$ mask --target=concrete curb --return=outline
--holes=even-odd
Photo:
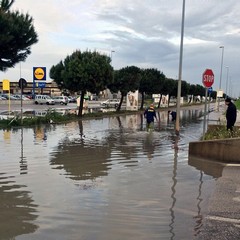
[[[210,140],[195,142],[190,142],[189,145],[189,156],[193,156],[224,163],[240,163],[240,138],[230,138],[232,139],[216,140]]]

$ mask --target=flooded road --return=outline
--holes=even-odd
[[[30,128],[16,129],[9,131],[0,130],[0,205],[1,209],[0,222],[0,239],[36,239],[59,240],[63,239],[100,240],[133,240],[192,239],[201,231],[202,218],[206,212],[208,199],[215,185],[215,178],[188,164],[188,143],[199,139],[202,134],[203,120],[200,116],[204,113],[200,110],[182,110],[181,115],[181,130],[179,138],[175,136],[174,124],[168,117],[167,111],[160,112],[161,123],[155,123],[155,131],[146,133],[146,126],[143,116],[139,114],[74,122],[62,125],[54,125]]]

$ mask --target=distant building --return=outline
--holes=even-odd
[[[56,95],[61,95],[62,93],[60,89],[58,87],[56,83],[52,81],[53,82],[47,82],[45,83],[45,87],[38,87],[38,83],[37,82],[35,87],[33,87],[33,82],[27,82],[27,86],[23,89],[23,94],[34,94],[32,93],[38,94],[51,95],[49,96]],[[20,94],[21,92],[21,90],[18,82],[10,82],[10,93],[13,94]],[[0,81],[0,91],[1,93],[5,93],[9,91],[3,91],[2,85],[2,81]]]

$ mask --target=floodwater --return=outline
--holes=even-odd
[[[203,120],[202,116],[203,112],[199,110],[181,110],[181,128],[180,137],[175,135],[174,124],[164,111],[159,113],[161,120],[160,124],[155,123],[155,130],[147,133],[144,119],[141,114],[136,114],[118,117],[103,118],[95,120],[86,120],[60,125],[54,125],[30,128],[20,128],[9,131],[0,130],[0,206],[1,210],[0,219],[0,239],[68,240],[161,240],[169,239],[182,240],[193,239],[201,230],[203,217],[206,212],[208,200],[216,181],[215,177],[189,164],[188,157],[188,145],[190,141],[199,140],[202,134]]]

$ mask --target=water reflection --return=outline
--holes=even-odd
[[[22,189],[27,186],[17,184],[14,180],[14,176],[9,176],[5,173],[1,172],[0,175],[0,204],[1,208],[0,221],[0,239],[15,239],[18,235],[33,233],[38,228],[33,222],[37,217],[37,210],[36,210],[38,206],[34,204],[31,195],[31,193]]]
[[[172,204],[169,210],[170,211],[171,219],[169,226],[170,228],[169,232],[171,233],[171,238],[169,239],[173,240],[175,237],[174,227],[175,219],[174,207],[176,203],[177,200],[175,196],[176,192],[177,178],[177,164],[178,150],[178,146],[179,136],[175,136],[174,139],[175,139],[173,143],[174,149],[175,150],[174,153],[173,171],[172,180],[172,184],[171,188],[172,192],[171,194]]]
[[[63,175],[65,175],[71,179],[76,180],[94,180],[97,178],[107,175],[109,165],[107,160],[110,156],[110,150],[108,144],[103,144],[101,140],[95,139],[91,139],[91,141],[85,139],[83,123],[80,119],[78,122],[79,131],[79,135],[75,137],[71,140],[68,138],[63,139],[54,152],[50,161],[51,166],[56,166],[55,169],[63,169],[67,172]]]
[[[145,120],[142,114],[135,114],[124,116],[79,121],[60,125],[55,124],[31,128],[23,128],[8,132],[1,132],[4,136],[0,149],[3,153],[1,157],[0,166],[2,170],[1,188],[0,195],[3,207],[9,202],[16,202],[4,210],[6,215],[13,216],[17,223],[12,225],[13,233],[9,238],[30,239],[66,239],[70,236],[74,239],[87,239],[110,240],[117,238],[130,240],[141,239],[192,239],[200,230],[205,201],[212,186],[212,176],[202,173],[206,170],[199,170],[190,160],[188,165],[188,141],[199,139],[202,123],[200,119],[201,111],[191,111],[187,110],[181,112],[181,125],[182,130],[180,136],[175,136],[174,123],[168,120],[168,113],[163,111],[158,113],[160,124],[156,123],[154,131],[149,133],[145,131]],[[22,236],[18,226],[22,226],[22,232],[30,233]],[[9,229],[3,224],[1,232]],[[4,223],[4,219],[0,218],[0,223]],[[19,157],[20,159],[20,175],[19,172]],[[21,212],[17,206],[21,206]]]
[[[149,160],[151,160],[153,157],[155,149],[156,144],[152,133],[151,131],[150,133],[146,135],[145,139],[143,141],[143,152],[145,152]]]
[[[188,160],[188,164],[194,167],[199,170],[204,172],[206,174],[215,177],[213,178],[218,178],[222,176],[222,172],[224,167],[225,167],[225,164],[219,162],[211,161],[210,161],[196,157],[190,155]]]
[[[199,234],[202,224],[203,217],[201,213],[201,203],[203,200],[201,196],[202,191],[203,179],[203,174],[201,170],[200,172],[200,177],[199,182],[198,193],[199,193],[197,197],[197,210],[198,208],[197,214],[194,218],[196,219],[196,224],[194,228],[195,232],[195,234],[193,235],[197,236]]]
[[[108,147],[105,147],[101,145],[100,146],[98,141],[93,142],[89,145],[83,141],[79,143],[80,142],[72,141],[74,142],[63,141],[58,147],[58,148],[52,156],[52,158],[50,162],[52,166],[56,165],[55,169],[59,169],[63,168],[66,172],[65,175],[74,180],[93,180],[99,177],[107,175],[108,166],[107,159],[109,158],[110,154]],[[94,151],[97,157],[91,155]]]
[[[35,126],[34,129],[34,136],[35,142],[41,142],[47,140],[47,131],[45,125],[44,127],[42,126]]]
[[[27,159],[25,155],[24,157],[24,147],[23,142],[24,138],[23,140],[24,137],[23,132],[23,128],[21,128],[21,145],[20,143],[21,148],[20,153],[21,151],[20,162],[20,174],[27,174],[28,167],[27,163]]]

